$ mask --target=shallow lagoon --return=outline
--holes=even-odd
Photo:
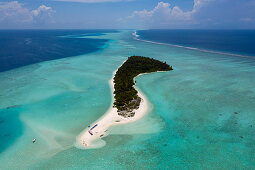
[[[253,59],[241,58],[217,54],[213,54],[173,47],[142,42],[133,39],[131,31],[123,31],[109,34],[89,37],[111,39],[104,48],[94,53],[40,63],[0,73],[0,94],[1,116],[1,124],[7,129],[9,136],[1,132],[1,138],[13,137],[5,140],[10,144],[3,146],[0,156],[1,169],[76,169],[88,169],[92,168],[101,169],[201,169],[255,169],[254,143],[255,145],[255,120],[255,63]],[[100,149],[84,150],[77,149],[74,145],[76,137],[83,129],[103,115],[111,104],[111,95],[108,83],[112,76],[112,72],[118,68],[129,55],[141,55],[155,58],[166,62],[173,66],[174,71],[161,73],[154,73],[141,76],[136,79],[138,87],[147,97],[151,104],[151,110],[144,118],[132,124],[117,126],[110,129],[111,134],[104,138],[107,145]],[[31,141],[34,136],[38,140],[34,145]],[[4,108],[17,104],[17,107],[9,109]]]

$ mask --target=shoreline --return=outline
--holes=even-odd
[[[135,114],[133,117],[128,117],[126,118],[122,116],[118,115],[117,108],[113,108],[114,96],[114,78],[116,73],[118,69],[113,72],[113,76],[111,80],[109,80],[109,82],[112,94],[112,101],[110,106],[106,113],[100,118],[80,133],[77,137],[75,146],[81,149],[90,149],[102,147],[106,144],[104,140],[100,139],[108,135],[110,133],[107,132],[110,127],[117,125],[131,123],[140,119],[148,112],[149,106],[148,100],[142,92],[140,92],[138,88],[134,86],[138,93],[137,95],[142,99],[138,109],[134,110]],[[143,73],[136,76],[135,78],[142,75],[147,73]]]

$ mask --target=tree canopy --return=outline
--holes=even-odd
[[[142,73],[148,73],[160,71],[169,71],[174,69],[169,65],[164,62],[159,61],[152,58],[145,57],[139,56],[130,56],[126,61],[117,71],[114,78],[114,87],[115,91],[114,92],[115,98],[114,107],[117,107],[118,111],[122,111],[136,109],[134,108],[140,107],[139,106],[141,99],[138,97],[137,92],[133,86],[134,84],[134,77]]]

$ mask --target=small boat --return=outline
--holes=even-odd
[[[32,142],[35,143],[36,142],[36,138],[33,138]]]
[[[92,130],[97,126],[99,125],[97,124],[93,126],[90,130]]]
[[[87,131],[91,134],[89,135],[93,135],[94,134],[90,131]]]

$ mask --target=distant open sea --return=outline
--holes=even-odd
[[[85,38],[74,38],[78,36],[90,34],[89,36],[95,35],[99,35],[103,33],[116,32],[113,30],[0,30],[0,72],[31,64],[37,63],[39,62],[57,59],[73,56],[94,52],[100,49],[108,40],[104,39],[90,39],[89,37]],[[75,35],[76,36],[63,37],[65,35]]]
[[[255,30],[139,30],[137,33],[141,39],[151,41],[164,43],[186,47],[190,47],[196,50],[207,50],[213,52],[219,52],[232,54],[237,55],[241,55],[250,56],[255,58]]]

